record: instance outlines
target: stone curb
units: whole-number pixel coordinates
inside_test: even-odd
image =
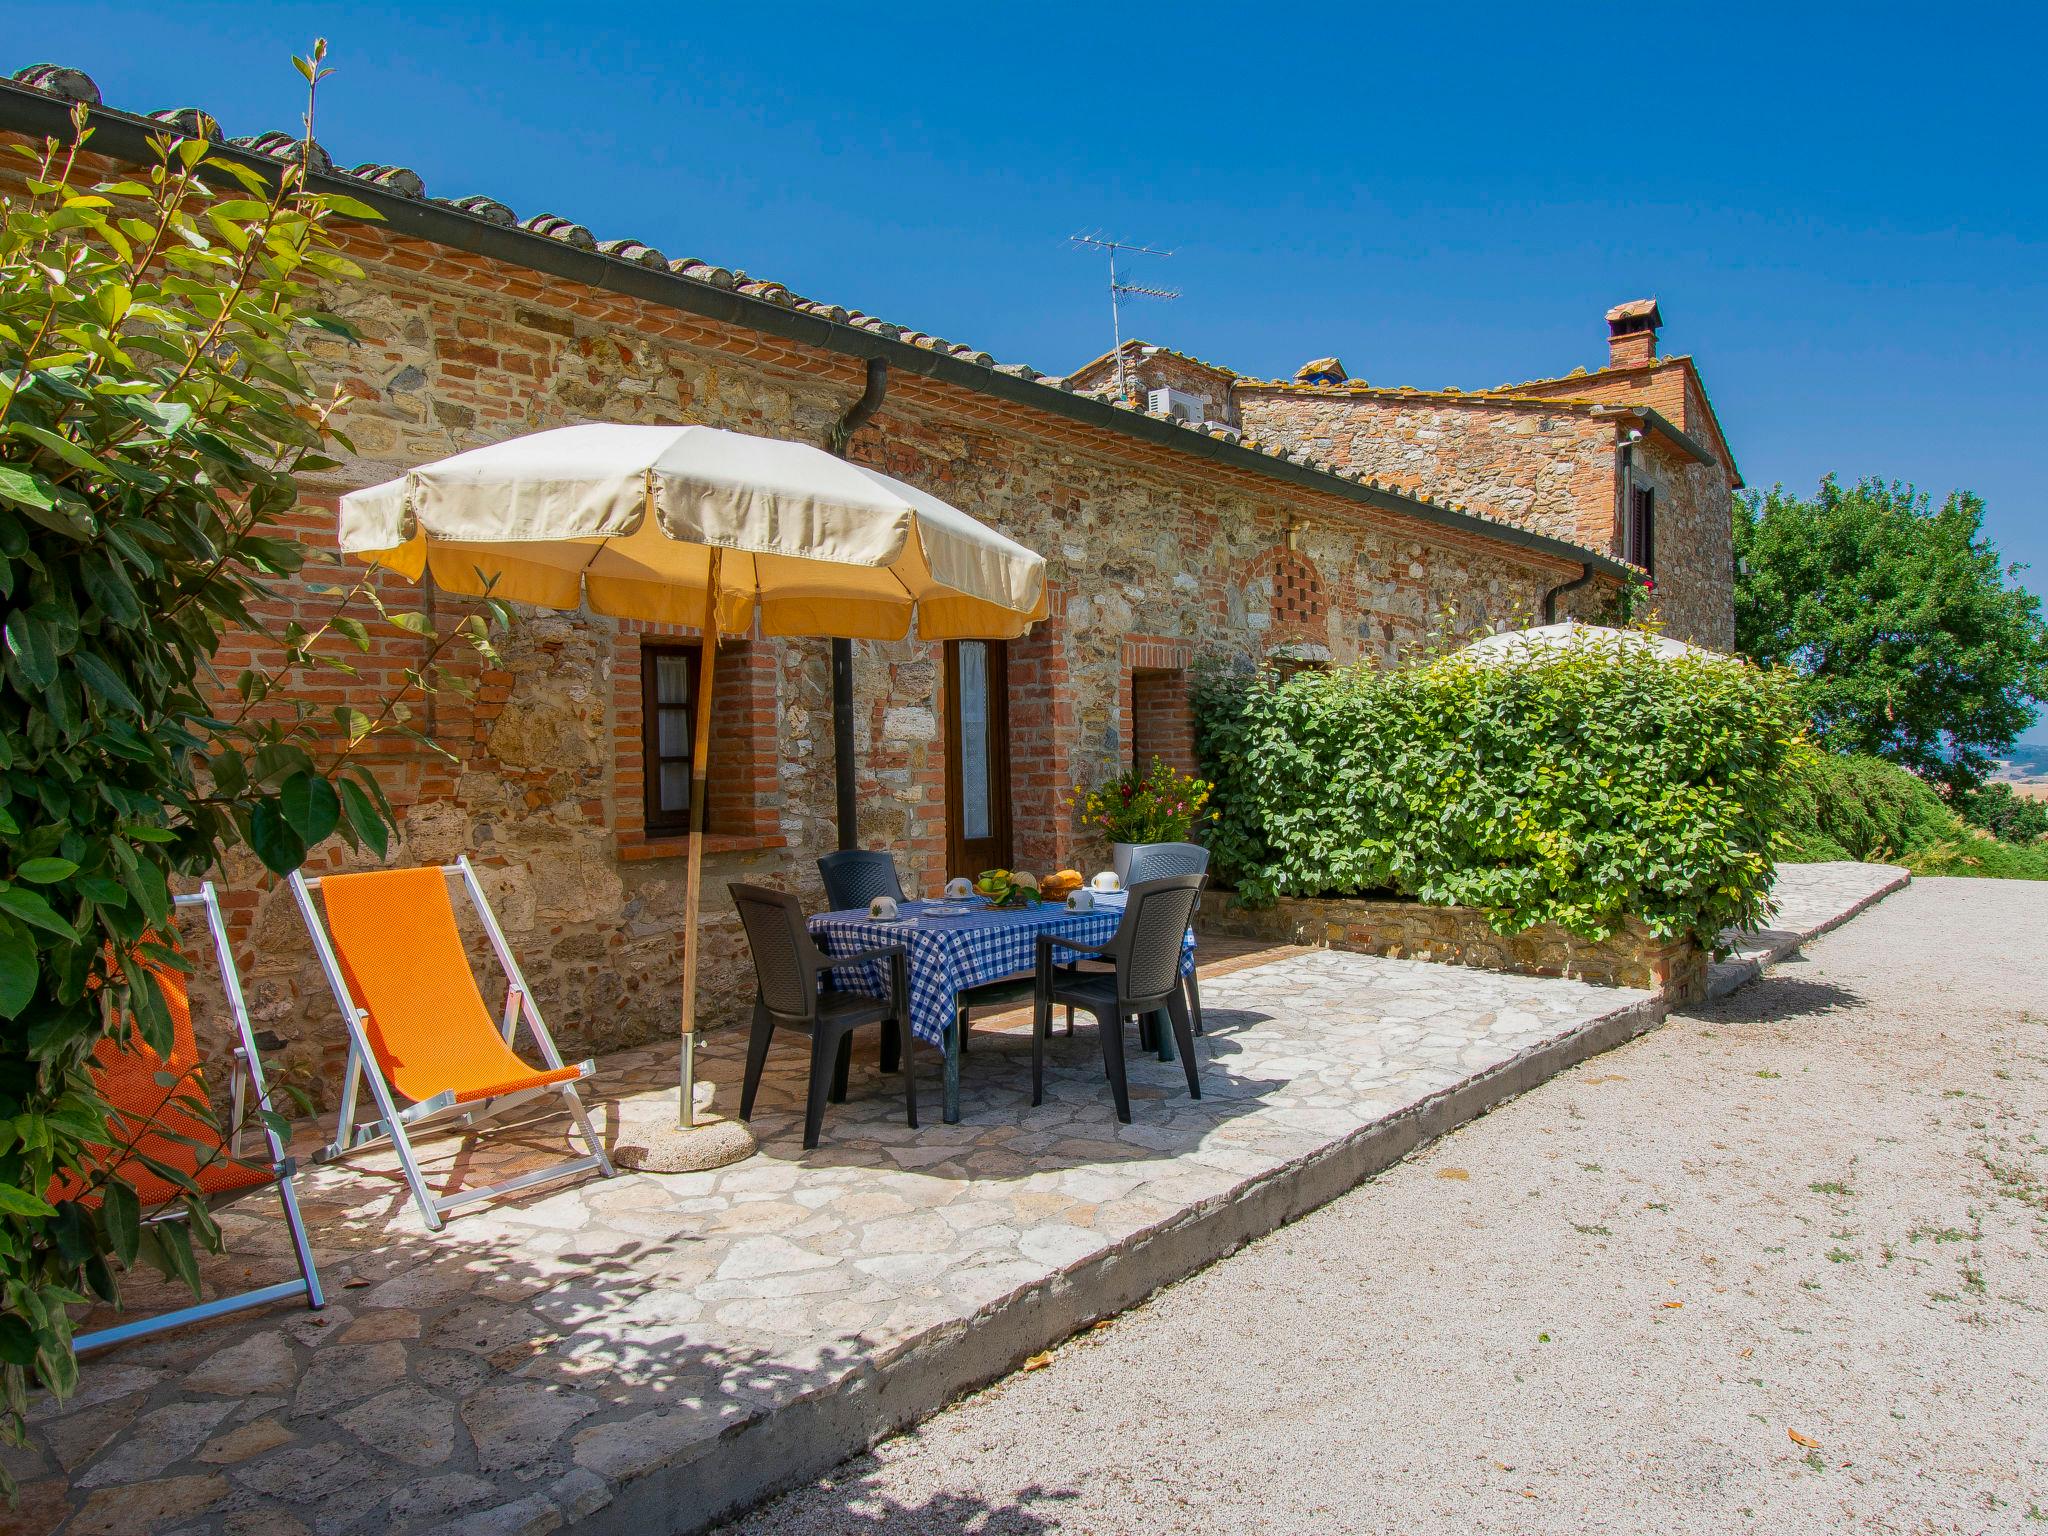
[[[1655,997],[1611,1011],[1283,1166],[993,1303],[970,1321],[943,1327],[892,1356],[868,1363],[844,1380],[731,1427],[699,1453],[664,1464],[617,1488],[610,1503],[573,1527],[594,1536],[644,1536],[652,1530],[688,1536],[817,1476],[960,1397],[1014,1371],[1023,1361],[1329,1202],[1441,1137],[1568,1069],[1654,1028],[1669,1014],[1669,1003]]]
[[[1765,970],[1798,951],[1803,944],[1842,925],[1888,896],[1911,884],[1911,872],[1900,868],[1896,875],[1880,887],[1865,894],[1840,911],[1809,929],[1776,934],[1759,950],[1714,964],[1708,974],[1706,1001],[1719,999],[1762,977]]]

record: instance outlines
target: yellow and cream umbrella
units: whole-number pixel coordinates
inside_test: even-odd
[[[589,424],[544,431],[453,456],[341,499],[342,552],[413,581],[429,572],[443,590],[634,619],[700,626],[710,657],[720,634],[746,633],[757,620],[765,635],[897,640],[915,624],[922,640],[1018,637],[1044,614],[1044,558],[918,488],[810,446],[700,426]],[[699,900],[712,670],[707,664],[696,701],[686,887],[681,1124],[692,1124]]]

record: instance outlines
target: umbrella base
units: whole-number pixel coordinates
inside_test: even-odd
[[[744,1160],[757,1150],[756,1138],[744,1124],[709,1113],[714,1089],[709,1083],[696,1085],[696,1123],[686,1128],[677,1122],[677,1097],[673,1090],[638,1095],[618,1102],[620,1121],[613,1156],[619,1166],[645,1172],[678,1174],[704,1171]]]
[[[742,1161],[758,1150],[754,1135],[743,1125],[734,1121],[703,1119],[692,1128],[683,1128],[670,1119],[664,1125],[650,1121],[642,1125],[623,1127],[613,1157],[618,1166],[648,1173],[680,1174],[704,1171]]]

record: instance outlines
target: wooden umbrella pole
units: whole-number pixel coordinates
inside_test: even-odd
[[[680,1126],[694,1126],[694,1065],[702,846],[707,813],[707,772],[718,636],[718,596],[721,556],[715,547],[710,551],[692,746],[690,822],[686,859],[687,881],[684,912],[685,941],[680,1069],[681,1079]]]

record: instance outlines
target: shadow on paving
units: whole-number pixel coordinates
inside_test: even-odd
[[[1732,1023],[1758,1023],[1832,1014],[1864,1006],[1866,1000],[1861,993],[1831,982],[1811,980],[1775,972],[1723,998],[1683,1010],[1689,1015]]]

